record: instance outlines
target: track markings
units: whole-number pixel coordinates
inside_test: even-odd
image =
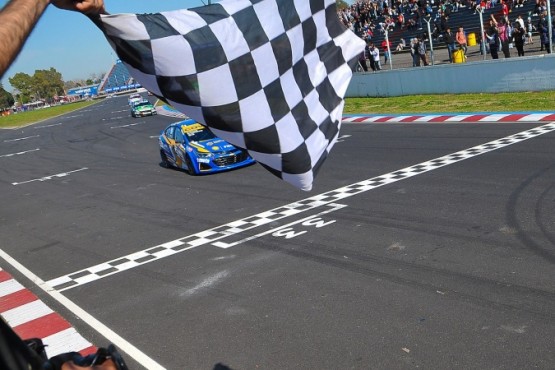
[[[113,126],[109,128],[111,129],[123,128],[130,127],[140,125],[145,123],[145,121],[142,121],[140,122],[129,124],[118,126]]]
[[[292,203],[255,215],[229,223],[121,257],[50,280],[47,284],[58,291],[62,291],[92,282],[184,251],[206,245],[212,245],[222,248],[228,248],[237,244],[222,241],[232,236],[237,235],[264,225],[269,225],[279,220],[313,210],[323,206],[332,207],[344,207],[336,203],[342,200],[380,187],[416,176],[496,150],[555,131],[555,121],[551,123],[441,157],[356,183]],[[253,236],[257,237],[278,231],[276,236],[287,236],[278,228]],[[318,227],[314,220],[317,215],[305,218],[309,225]],[[246,238],[238,242],[250,239]],[[303,220],[294,223],[303,222]]]
[[[36,337],[41,338],[46,346],[47,355],[51,357],[69,351],[75,351],[85,355],[95,352],[96,348],[79,334],[71,325],[36,296],[17,281],[9,274],[0,268],[0,315],[14,330],[20,337],[25,338]]]
[[[55,124],[46,125],[44,126],[34,127],[34,129],[40,129],[52,127],[62,125],[62,123],[57,123]]]
[[[482,113],[460,114],[448,114],[394,115],[349,115],[342,118],[342,123],[438,123],[461,122],[549,122],[555,120],[555,113],[551,112],[543,113]]]
[[[51,289],[45,282],[1,249],[0,250],[0,257],[8,263],[60,304],[69,310],[74,315],[112,343],[119,349],[124,352],[147,369],[152,370],[162,370],[166,369],[139,349],[105,325],[72,301],[60,293]],[[61,350],[62,352],[75,351],[79,351],[73,346],[79,346],[83,344],[84,339],[75,339],[78,338],[74,336],[69,338],[70,344],[63,347],[55,347],[55,350]],[[68,334],[72,334],[72,332],[64,331],[62,335],[52,335],[48,337],[54,345],[58,345],[55,340],[66,338]],[[48,354],[53,349],[47,347]],[[40,328],[47,328],[48,326],[41,325]],[[47,309],[42,308],[42,311],[47,311]],[[17,332],[18,327],[14,328]]]
[[[60,178],[68,176],[73,173],[79,172],[89,169],[85,167],[79,169],[61,173],[34,179],[21,182],[15,182],[11,184],[15,186],[16,186],[33,182],[42,182],[46,181],[51,180],[54,178]]]
[[[19,141],[26,140],[33,138],[40,137],[40,135],[35,135],[31,136],[19,138],[6,140],[3,141],[6,142],[15,142]]]
[[[36,149],[30,150],[14,153],[2,155],[0,155],[0,158],[3,158],[16,156],[25,154],[38,151],[41,149],[37,148]]]

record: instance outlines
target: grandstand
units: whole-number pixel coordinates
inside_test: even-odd
[[[112,67],[106,74],[102,80],[98,88],[98,92],[101,94],[106,94],[115,93],[123,91],[133,90],[141,87],[141,85],[135,82],[131,76],[129,72],[121,60],[117,60],[115,64]]]

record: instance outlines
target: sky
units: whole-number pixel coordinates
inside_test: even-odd
[[[103,74],[107,72],[117,58],[103,35],[89,19],[80,13],[61,10],[50,5],[31,34],[19,56],[4,75],[1,81],[5,89],[11,92],[12,88],[7,79],[22,71],[32,76],[36,70],[54,68],[61,73],[65,81],[77,79],[87,79],[93,74]],[[197,7],[204,5],[202,0],[105,0],[105,6],[107,11],[112,14],[121,13],[149,13]],[[0,7],[4,7],[9,1],[0,0]]]

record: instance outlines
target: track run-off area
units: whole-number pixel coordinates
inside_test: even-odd
[[[18,129],[0,130],[0,313],[15,325],[25,325],[25,334],[41,330],[61,347],[90,352],[92,348],[113,343],[121,350],[131,368],[212,369],[222,364],[234,369],[320,368],[324,369],[487,368],[552,368],[555,364],[552,342],[555,325],[555,118],[552,113],[515,113],[414,116],[346,116],[339,139],[309,192],[302,192],[279,180],[258,165],[216,175],[196,176],[161,166],[157,138],[162,129],[179,119],[165,116],[130,118],[126,97],[115,97],[72,113]],[[52,319],[64,334],[45,332]],[[14,294],[25,304],[18,308]]]

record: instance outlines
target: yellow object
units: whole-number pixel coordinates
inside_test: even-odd
[[[464,55],[464,50],[457,50],[453,51],[453,62],[456,63],[463,63],[467,60],[464,59],[466,59]]]
[[[467,45],[470,46],[475,46],[477,44],[476,41],[476,34],[474,33],[469,33],[467,37]]]

